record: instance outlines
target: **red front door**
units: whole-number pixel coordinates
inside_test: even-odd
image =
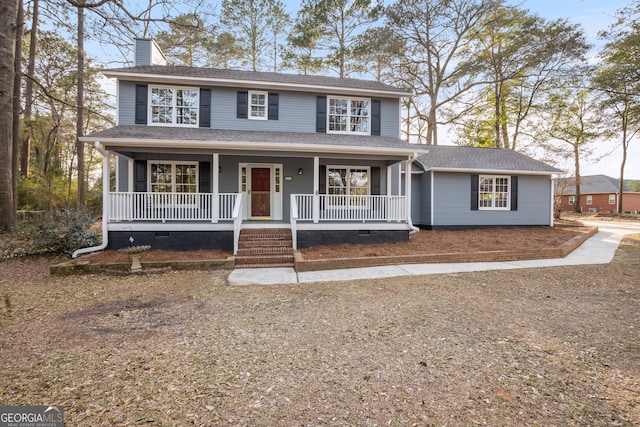
[[[271,195],[271,186],[270,182],[271,168],[251,168],[251,217],[267,217],[271,216],[271,211],[270,207]]]

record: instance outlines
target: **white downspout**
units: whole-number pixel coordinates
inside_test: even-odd
[[[110,185],[110,168],[108,152],[103,149],[99,142],[95,142],[95,147],[103,156],[103,200],[102,231],[102,235],[103,241],[101,245],[91,247],[78,249],[73,252],[72,258],[76,259],[79,255],[99,251],[105,249],[108,244],[108,232],[107,227],[109,218],[108,217],[108,200]]]

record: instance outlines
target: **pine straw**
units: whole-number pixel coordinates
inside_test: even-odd
[[[0,263],[0,296],[7,297],[0,311],[0,401],[3,405],[64,404],[68,425],[117,426],[151,424],[167,426],[184,425],[325,425],[334,426],[357,425],[530,425],[597,426],[640,425],[640,246],[622,245],[612,264],[394,278],[366,281],[297,285],[226,287],[226,272],[172,272],[160,275],[115,277],[100,275],[60,278],[47,275],[52,259],[12,260]]]

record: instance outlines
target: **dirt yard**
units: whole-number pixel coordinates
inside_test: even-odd
[[[475,425],[614,426],[640,426],[640,241],[625,240],[610,265],[514,270],[301,285],[227,287],[225,271],[173,272],[142,276],[93,276],[52,277],[47,272],[54,259],[28,259],[0,262],[0,401],[3,405],[64,404],[68,426],[198,425],[367,426],[471,426]]]

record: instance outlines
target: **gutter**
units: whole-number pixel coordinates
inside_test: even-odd
[[[108,218],[105,218],[105,213],[107,212],[106,205],[108,202],[108,191],[110,183],[109,176],[109,156],[107,150],[106,152],[97,140],[95,143],[95,147],[103,156],[103,204],[102,227],[102,235],[103,241],[100,245],[91,247],[77,249],[72,253],[72,258],[76,259],[79,255],[104,250],[108,244],[108,229],[107,231]]]

